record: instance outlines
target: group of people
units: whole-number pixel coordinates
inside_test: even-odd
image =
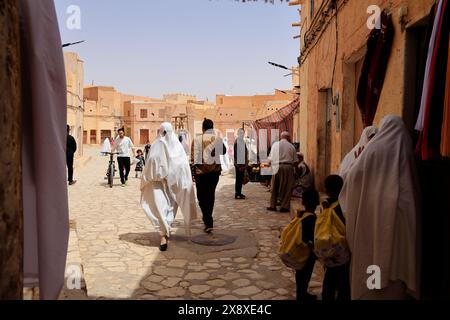
[[[134,145],[131,139],[125,135],[125,128],[118,129],[118,136],[114,139],[113,137],[105,138],[101,152],[102,155],[106,155],[112,152],[113,153],[117,154],[118,165],[119,169],[119,173],[122,186],[126,186],[130,172],[131,172],[131,166],[135,164],[135,177],[138,178],[142,175],[143,169],[145,165],[145,158],[143,150],[139,149],[134,154]],[[147,155],[151,146],[148,142],[144,149]]]
[[[322,296],[324,301],[359,299],[399,299],[418,298],[420,293],[419,278],[420,237],[417,230],[419,215],[419,191],[417,175],[414,159],[412,141],[401,117],[389,115],[381,121],[379,129],[373,126],[368,127],[364,130],[360,141],[344,159],[340,167],[339,174],[326,177],[325,186],[328,198],[321,204],[323,209],[332,207],[338,218],[330,223],[345,223],[345,236],[350,256],[350,261],[334,267],[326,267]],[[317,298],[310,295],[307,291],[316,258],[314,246],[316,227],[316,210],[319,205],[319,193],[313,189],[303,192],[302,199],[305,210],[298,213],[300,218],[309,213],[302,223],[302,241],[312,246],[306,266],[296,272],[297,288],[297,298],[302,301],[308,301]]]
[[[379,129],[374,126],[365,128],[359,142],[344,158],[339,169],[339,175],[328,176],[324,182],[327,198],[320,203],[320,194],[315,190],[311,171],[290,141],[289,133],[283,132],[280,140],[272,146],[269,159],[272,172],[271,195],[269,211],[277,211],[277,206],[281,207],[280,212],[289,212],[292,193],[296,186],[300,188],[304,210],[298,213],[299,218],[307,215],[302,224],[302,241],[312,247],[305,267],[296,272],[297,296],[302,302],[317,299],[306,291],[317,259],[314,248],[317,209],[321,203],[322,210],[332,207],[338,219],[333,222],[345,225],[345,235],[351,259],[341,265],[325,268],[322,297],[324,301],[359,299],[403,299],[409,296],[417,297],[419,293],[419,234],[417,230],[419,189],[411,139],[402,119],[396,116],[387,116],[381,122]],[[143,170],[141,180],[141,206],[161,236],[160,251],[167,251],[174,221],[179,208],[183,214],[186,232],[189,237],[191,221],[197,219],[196,194],[202,213],[205,233],[212,233],[214,226],[213,216],[216,190],[222,171],[220,157],[228,153],[224,141],[215,133],[213,120],[205,119],[202,127],[203,133],[195,138],[190,149],[174,131],[170,123],[162,123],[158,136],[145,157],[140,149],[137,156],[139,169]],[[234,161],[236,172],[235,199],[245,199],[242,188],[248,163],[248,150],[244,140],[244,130],[240,129],[234,145]],[[118,154],[119,170],[122,184],[126,183],[130,169],[130,153],[134,145],[121,128],[113,148]],[[374,266],[380,270],[379,283],[375,290],[368,285],[369,271]],[[68,164],[77,146],[68,134]],[[69,183],[72,173],[69,169]]]

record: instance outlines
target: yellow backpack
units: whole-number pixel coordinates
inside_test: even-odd
[[[350,253],[346,238],[346,228],[334,209],[340,204],[337,202],[330,206],[332,207],[326,209],[320,214],[318,216],[316,221],[315,232],[314,251],[317,257],[322,264],[328,267],[334,267],[346,264],[350,259]]]
[[[302,221],[306,218],[314,214],[309,213],[305,213],[302,218],[296,217],[286,226],[281,235],[281,243],[278,254],[280,258],[287,267],[297,270],[301,270],[305,265],[311,253],[311,248],[307,244],[303,242],[302,237]]]

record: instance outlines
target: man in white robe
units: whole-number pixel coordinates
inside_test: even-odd
[[[161,125],[159,137],[152,145],[143,174],[141,181],[141,204],[145,212],[156,229],[160,232],[161,238],[160,250],[163,251],[167,250],[168,240],[170,238],[172,226],[179,207],[181,210],[185,221],[186,234],[190,237],[190,222],[197,218],[195,199],[195,194],[193,188],[192,177],[187,155],[182,145],[173,131],[171,123],[164,123]]]

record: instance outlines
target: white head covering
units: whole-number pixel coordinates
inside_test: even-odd
[[[401,118],[393,115],[385,117],[382,121],[379,132],[371,141],[348,173],[339,199],[343,210],[347,217],[347,240],[352,253],[351,272],[351,290],[353,299],[359,299],[368,293],[367,282],[368,277],[367,268],[373,265],[379,266],[381,270],[381,289],[391,286],[391,281],[402,281],[412,293],[419,294],[419,261],[418,257],[419,249],[419,236],[416,229],[419,206],[417,201],[418,197],[418,181],[414,161],[413,146],[407,130]]]
[[[168,180],[169,186],[176,184],[180,184],[180,188],[188,188],[192,183],[192,176],[190,170],[189,162],[185,151],[177,136],[174,132],[171,124],[167,122],[163,122],[160,127],[160,133],[161,139],[167,147],[169,159],[169,173]]]
[[[181,143],[184,149],[187,156],[189,157],[191,153],[191,144],[189,134],[187,131],[183,131],[180,133]]]
[[[110,153],[111,151],[111,144],[109,138],[106,138],[103,143],[102,149],[101,150],[101,154]]]
[[[369,126],[364,129],[361,136],[360,140],[356,146],[345,156],[340,166],[339,171],[339,175],[345,179],[346,175],[353,165],[356,159],[356,155],[361,147],[365,147],[370,141],[378,132],[378,128],[375,126]]]

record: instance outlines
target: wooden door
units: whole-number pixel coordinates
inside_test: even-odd
[[[142,145],[146,144],[149,140],[149,130],[147,129],[141,129],[140,132],[140,144]]]

